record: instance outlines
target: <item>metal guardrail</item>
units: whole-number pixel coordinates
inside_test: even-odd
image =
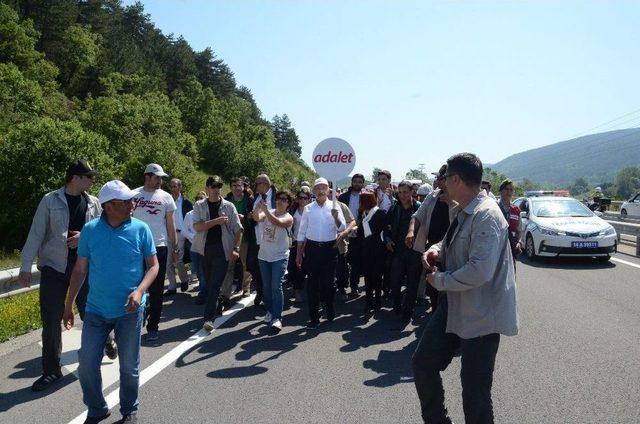
[[[3,298],[37,289],[40,284],[33,284],[28,288],[22,288],[18,282],[19,268],[13,268],[11,269],[0,270],[0,298]],[[35,264],[32,267],[32,275],[33,283],[35,283],[40,274],[40,273]]]
[[[612,217],[608,214],[602,216],[606,221],[614,227],[617,233],[618,242],[619,241],[621,234],[625,234],[635,236],[636,240],[636,256],[640,256],[640,220],[626,218]]]

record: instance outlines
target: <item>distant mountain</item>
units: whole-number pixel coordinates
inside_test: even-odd
[[[537,183],[556,186],[567,186],[580,177],[584,178],[591,184],[597,184],[608,181],[613,181],[616,174],[621,168],[628,166],[640,166],[640,128],[633,128],[589,135],[522,152],[508,157],[498,163],[486,166],[517,181],[521,181],[526,178]]]

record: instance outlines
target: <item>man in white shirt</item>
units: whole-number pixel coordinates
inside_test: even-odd
[[[331,322],[335,317],[334,301],[335,289],[335,278],[338,250],[336,245],[337,233],[346,230],[345,219],[341,210],[332,208],[332,202],[328,200],[329,188],[328,181],[323,178],[319,178],[315,181],[313,190],[316,197],[315,201],[305,207],[298,232],[296,265],[300,268],[304,265],[308,273],[308,279],[307,290],[310,320],[307,325],[307,329],[315,329],[319,324],[319,302],[324,301],[327,321]]]
[[[146,312],[147,318],[147,341],[154,341],[158,340],[158,327],[162,310],[163,292],[168,259],[177,263],[179,249],[174,249],[169,257],[168,246],[177,246],[177,239],[174,218],[176,206],[172,196],[161,188],[163,177],[168,177],[159,164],[148,164],[145,170],[144,177],[144,185],[135,189],[136,195],[133,199],[134,210],[133,216],[145,222],[151,228],[160,268],[156,278],[148,290],[149,300]]]

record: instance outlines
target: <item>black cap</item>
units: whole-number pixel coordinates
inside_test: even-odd
[[[216,186],[216,185],[221,187],[223,183],[221,177],[217,176],[218,175],[214,175],[209,177],[208,177],[206,181],[206,185],[207,187],[211,187]]]
[[[437,173],[435,172],[434,172],[431,174],[437,177],[444,177],[446,173],[447,169],[447,164],[443,164],[445,165],[442,165]]]
[[[85,160],[77,160],[70,163],[68,167],[66,172],[67,176],[73,176],[73,175],[94,177],[98,175],[98,172],[92,169],[88,162]]]

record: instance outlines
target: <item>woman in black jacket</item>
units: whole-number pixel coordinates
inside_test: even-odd
[[[362,212],[362,223],[357,230],[360,236],[363,237],[362,262],[365,281],[366,297],[365,314],[368,314],[373,309],[378,312],[381,306],[382,277],[384,272],[385,245],[383,239],[383,233],[386,221],[386,214],[383,210],[378,208],[376,197],[374,193],[364,192],[360,196],[360,209]]]

